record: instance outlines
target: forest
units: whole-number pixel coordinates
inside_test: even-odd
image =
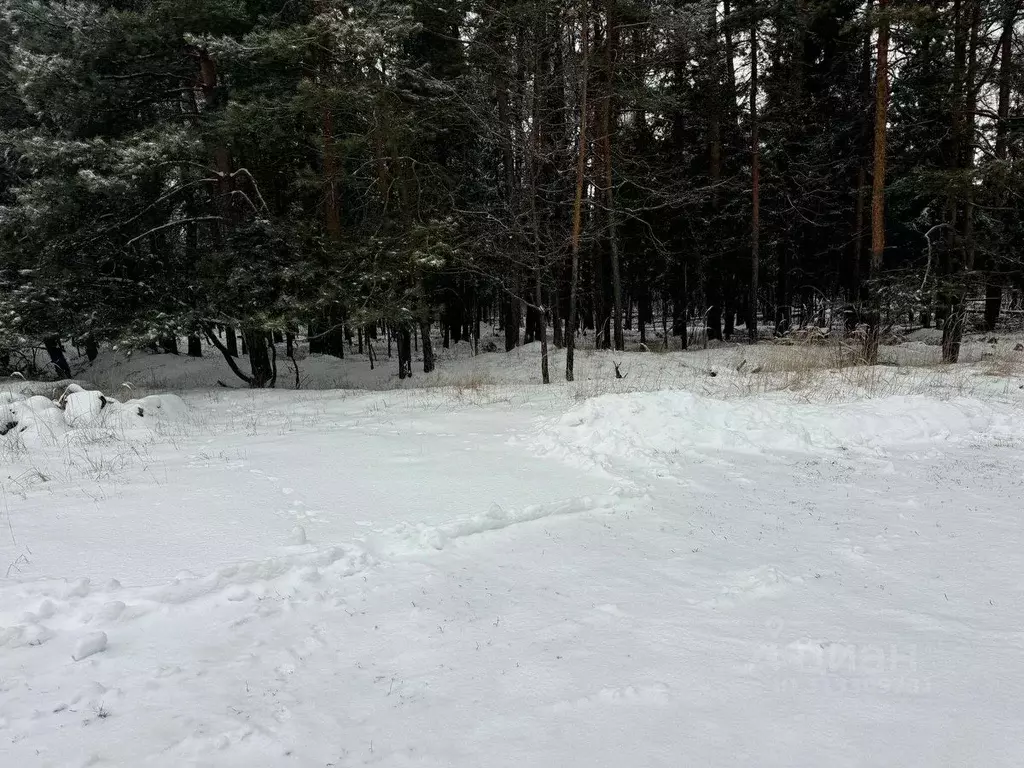
[[[753,342],[814,327],[859,338],[868,364],[890,328],[908,323],[943,328],[943,360],[955,363],[965,326],[987,329],[1024,310],[1021,208],[1024,180],[1023,0],[116,0],[2,0],[0,17],[0,373],[24,371],[39,350],[51,375],[69,376],[68,344],[95,358],[102,345],[198,355],[219,351],[241,382],[256,389],[276,385],[278,359],[302,342],[313,353],[342,356],[372,339],[396,349],[399,376],[413,376],[412,345],[422,348],[422,370],[433,369],[433,344],[479,343],[482,322],[499,326],[506,350],[540,341],[542,378],[549,382],[548,345],[566,349],[566,379],[572,380],[574,346],[626,347],[626,331],[643,348],[693,345],[694,339]]]

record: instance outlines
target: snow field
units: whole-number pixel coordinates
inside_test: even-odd
[[[72,392],[62,408],[18,397],[19,416],[52,420],[61,436],[6,453],[0,481],[0,707],[0,763],[34,766],[822,766],[1021,765],[1024,536],[1019,522],[1024,486],[1024,402],[1014,380],[972,371],[968,391],[959,382],[965,372],[890,372],[912,383],[898,395],[871,398],[862,390],[749,394],[744,374],[712,357],[650,356],[641,362],[690,377],[689,390],[632,392],[630,377],[594,398],[585,387],[533,387],[520,383],[374,393],[210,391],[161,400],[156,420],[135,422],[129,402],[96,409],[98,394]],[[85,450],[94,463],[67,461]],[[609,358],[592,355],[595,373]]]

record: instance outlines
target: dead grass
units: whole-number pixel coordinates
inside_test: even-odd
[[[23,459],[29,455],[28,447],[22,434],[15,428],[0,438],[0,465],[12,465],[19,460]]]
[[[750,350],[753,360],[747,361],[750,373],[756,374],[760,373],[769,374],[792,373],[800,374],[820,370],[842,370],[862,364],[861,345],[854,342],[838,341],[792,344],[765,344]],[[737,371],[742,372],[745,367],[742,360],[737,366]]]
[[[991,354],[985,356],[980,365],[982,373],[987,376],[1007,378],[1024,376],[1024,351],[1017,351],[1012,348],[1004,346],[1000,349],[994,349]]]
[[[423,377],[419,384],[419,389],[450,388],[461,392],[478,391],[489,386],[493,386],[499,383],[491,375],[478,371],[474,371],[462,374],[447,374],[443,372],[439,372],[434,375]]]

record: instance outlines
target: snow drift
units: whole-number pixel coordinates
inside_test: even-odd
[[[38,395],[28,395],[10,392],[0,392],[0,440],[26,439],[44,443],[56,443],[77,431],[85,429],[107,431],[124,435],[138,430],[143,434],[150,431],[160,422],[181,420],[187,408],[179,397],[172,395],[154,395],[128,401],[123,403],[98,391],[87,391],[76,385],[70,385],[57,401]]]
[[[1019,410],[966,398],[942,401],[920,396],[902,396],[833,405],[798,404],[772,399],[725,401],[701,397],[684,391],[603,395],[542,426],[538,442],[545,453],[560,453],[568,459],[586,457],[599,463],[613,457],[653,464],[686,448],[706,448],[755,453],[816,453],[855,450],[881,454],[891,447],[927,445],[954,440],[1024,439],[1024,418]]]

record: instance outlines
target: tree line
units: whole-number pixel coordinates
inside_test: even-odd
[[[2,0],[0,19],[0,368],[14,369],[27,349],[45,349],[58,373],[68,374],[63,344],[157,346],[200,355],[206,341],[253,388],[274,385],[279,345],[306,338],[314,353],[343,355],[350,336],[394,340],[401,377],[413,374],[412,345],[422,345],[424,370],[433,368],[432,330],[441,329],[445,344],[478,337],[482,318],[498,316],[508,347],[541,341],[542,378],[549,381],[548,344],[566,348],[566,379],[573,379],[573,349],[589,331],[588,342],[623,350],[625,325],[688,345],[695,327],[708,340],[749,340],[843,317],[844,331],[861,334],[865,362],[873,362],[880,336],[896,322],[941,323],[944,360],[956,361],[972,298],[984,296],[981,325],[993,329],[1006,309],[1020,310],[1024,111],[1020,0],[111,0]]]

